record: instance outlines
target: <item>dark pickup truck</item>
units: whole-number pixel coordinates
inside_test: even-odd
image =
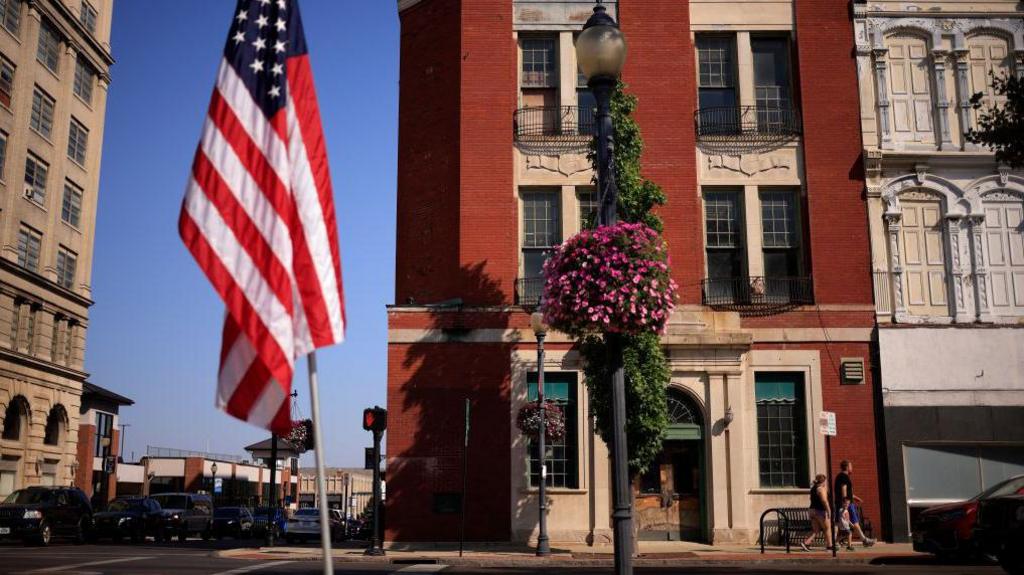
[[[1024,495],[1010,495],[981,501],[979,505],[975,534],[975,538],[983,553],[996,557],[1005,571],[1012,575],[1024,575]]]

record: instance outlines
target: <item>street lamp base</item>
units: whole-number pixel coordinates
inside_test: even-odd
[[[543,539],[538,539],[537,546],[535,554],[539,557],[544,557],[549,556],[551,552],[548,538],[544,537]]]
[[[364,555],[369,556],[382,556],[386,555],[386,554],[383,548],[378,547],[374,545],[368,548],[364,551]]]

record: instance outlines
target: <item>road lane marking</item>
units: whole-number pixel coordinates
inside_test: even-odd
[[[23,573],[49,573],[74,570],[83,567],[88,567],[111,564],[138,561],[155,558],[148,556],[131,557],[121,558],[67,565],[31,570]]]
[[[447,568],[447,565],[439,564],[413,564],[397,570],[395,573],[437,573]]]
[[[215,573],[211,575],[238,575],[277,566],[293,563],[295,561],[276,561],[274,562],[264,563]]]

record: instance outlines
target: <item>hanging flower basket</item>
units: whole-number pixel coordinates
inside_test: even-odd
[[[620,223],[581,232],[563,243],[544,265],[545,283],[543,293],[545,321],[557,330],[573,335],[603,332],[634,334],[649,332],[662,333],[674,308],[677,297],[677,286],[670,277],[667,247],[657,232],[643,224]]]
[[[541,417],[540,402],[532,401],[520,408],[517,417],[517,426],[521,433],[530,437],[538,437],[541,424]],[[565,437],[566,429],[564,412],[559,406],[549,401],[545,401],[545,408],[546,438],[550,440],[557,440]]]
[[[312,421],[308,418],[303,420],[293,421],[293,426],[290,433],[286,439],[297,451],[302,452],[314,449],[314,441],[312,429]]]

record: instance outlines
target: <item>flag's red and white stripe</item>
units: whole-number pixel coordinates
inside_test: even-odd
[[[179,231],[185,243],[226,304],[216,405],[234,416],[282,434],[290,431],[289,397],[295,358],[343,339],[345,322],[337,227],[329,172],[319,112],[307,54],[287,59],[287,104],[268,120],[229,62],[222,60],[179,221]]]

